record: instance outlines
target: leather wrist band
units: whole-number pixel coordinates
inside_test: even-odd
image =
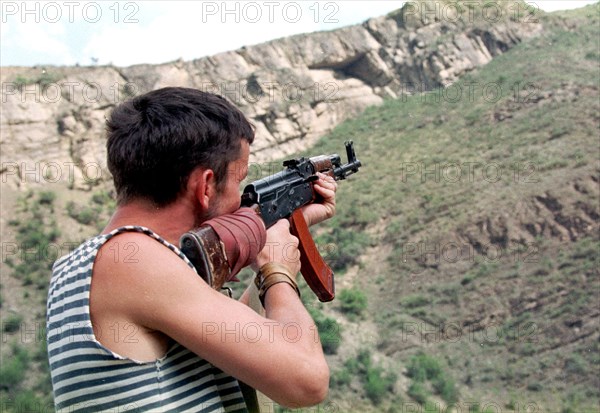
[[[299,297],[301,296],[298,286],[293,276],[285,265],[276,263],[267,263],[261,267],[255,278],[255,284],[258,290],[260,299],[264,308],[264,300],[266,291],[275,284],[282,283],[287,283],[294,289]]]

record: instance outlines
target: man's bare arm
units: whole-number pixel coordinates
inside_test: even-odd
[[[122,234],[134,240],[139,247],[138,264],[127,266],[121,263],[105,263],[102,273],[105,284],[121,286],[110,291],[110,298],[99,311],[108,311],[147,329],[158,331],[173,339],[229,374],[252,386],[280,404],[292,407],[312,405],[322,401],[327,393],[329,372],[314,323],[293,289],[287,284],[274,285],[265,295],[266,317],[261,316],[242,303],[235,301],[212,289],[193,272],[181,259],[152,239],[139,234]],[[102,288],[95,288],[97,295],[102,293]]]

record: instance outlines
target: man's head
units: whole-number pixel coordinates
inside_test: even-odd
[[[146,200],[157,206],[165,206],[173,202],[184,192],[191,173],[199,167],[213,171],[217,189],[222,190],[226,183],[229,164],[242,156],[242,140],[252,144],[254,137],[253,128],[241,112],[222,97],[193,89],[169,87],[150,92],[132,99],[116,107],[107,121],[108,139],[107,143],[108,167],[113,177],[119,203],[124,204],[133,200]]]

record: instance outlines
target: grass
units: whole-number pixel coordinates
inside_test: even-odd
[[[394,385],[397,379],[397,375],[392,371],[374,362],[370,350],[363,349],[358,352],[356,357],[348,359],[344,364],[343,368],[332,373],[330,381],[332,387],[344,387],[351,383],[352,378],[358,377],[365,395],[373,404],[378,405],[392,393]]]
[[[350,289],[343,289],[337,297],[340,303],[340,310],[351,320],[355,320],[364,317],[367,306],[367,297],[364,292],[357,288]]]
[[[49,275],[53,261],[57,258],[56,253],[56,243],[61,233],[53,216],[55,195],[51,192],[43,191],[35,196],[33,192],[28,193],[20,199],[21,211],[21,218],[11,220],[10,225],[15,228],[16,236],[16,256],[11,256],[4,262],[13,269],[13,274],[21,280],[24,286],[32,286],[40,290],[46,290],[49,280]]]
[[[1,389],[10,393],[16,393],[17,390],[26,377],[26,375],[30,361],[30,356],[25,348],[17,344],[12,344],[11,356],[0,368],[0,389]]]
[[[471,102],[464,99],[453,102],[418,96],[386,101],[381,107],[367,109],[360,117],[343,123],[311,150],[311,154],[337,152],[345,139],[354,140],[357,156],[365,166],[338,190],[338,218],[329,225],[351,231],[383,226],[382,232],[369,232],[372,244],[385,243],[392,246],[381,275],[384,280],[368,291],[369,306],[386,315],[376,318],[381,335],[380,348],[410,363],[401,353],[403,347],[398,330],[407,325],[439,330],[440,323],[449,322],[458,339],[439,338],[428,344],[417,334],[417,346],[429,346],[432,354],[451,354],[457,363],[472,358],[499,366],[483,374],[480,365],[457,369],[456,382],[428,380],[412,383],[407,389],[408,396],[424,404],[440,393],[451,395],[461,381],[465,400],[497,399],[504,389],[522,388],[526,391],[512,401],[521,407],[525,400],[534,400],[544,409],[571,403],[564,402],[567,388],[554,391],[553,370],[568,367],[568,372],[581,371],[577,380],[589,389],[599,384],[589,370],[582,370],[583,348],[589,348],[591,338],[576,345],[578,356],[568,358],[549,349],[562,344],[574,333],[561,330],[570,318],[585,317],[591,310],[591,300],[598,291],[598,241],[594,231],[574,242],[542,237],[518,244],[509,234],[494,231],[502,226],[490,219],[496,216],[514,217],[515,205],[546,191],[566,191],[569,182],[597,174],[598,85],[596,60],[590,58],[598,47],[598,14],[592,6],[568,16],[577,30],[568,30],[553,17],[541,17],[548,30],[541,37],[522,43],[459,81],[500,85],[504,95],[493,103],[477,95]],[[490,237],[455,262],[422,248],[409,251],[406,247],[424,245],[439,252],[450,242],[469,243],[452,238],[476,227],[490,227]],[[510,314],[512,306],[530,296],[538,297],[535,309]],[[582,397],[576,404],[582,411],[598,405],[598,396],[593,393],[584,402]],[[524,360],[516,369],[504,368],[512,351]],[[580,203],[596,204],[589,194],[577,194]],[[495,312],[500,314],[498,322],[485,319]],[[495,117],[502,112],[510,116],[499,122]],[[597,361],[587,363],[591,370],[598,367]],[[534,371],[540,359],[546,367]],[[583,273],[586,281],[573,281]],[[518,375],[532,379],[524,384]],[[499,259],[489,255],[500,251]],[[467,325],[469,319],[481,320]],[[541,67],[539,61],[551,62]],[[374,263],[366,261],[365,269]]]

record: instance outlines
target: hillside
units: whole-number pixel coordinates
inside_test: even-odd
[[[465,411],[475,402],[485,411],[583,412],[599,410],[599,340],[599,190],[598,7],[591,7],[543,20],[548,33],[519,45],[482,68],[462,78],[452,88],[392,101],[336,128],[311,153],[339,151],[342,140],[353,139],[365,169],[340,187],[340,211],[333,227],[320,236],[324,242],[334,242],[333,263],[353,262],[349,244],[363,242],[358,263],[341,268],[337,283],[339,289],[352,288],[356,297],[362,291],[368,303],[358,322],[341,300],[324,312],[339,320],[343,339],[332,364],[337,367],[331,398],[344,411],[405,411],[416,400],[436,412],[454,402]],[[381,380],[367,363],[357,366],[356,359],[369,354],[372,365],[380,366]],[[477,94],[487,86],[502,91],[502,96]],[[382,401],[373,408],[375,389],[379,384]],[[350,388],[363,398],[349,397]],[[365,240],[356,236],[358,231],[369,236]],[[469,97],[468,85],[476,85]],[[386,374],[396,378],[385,382]]]
[[[600,407],[599,293],[600,151],[598,144],[600,121],[599,87],[600,11],[597,5],[569,12],[538,16],[541,29],[536,36],[517,42],[479,68],[471,67],[446,89],[432,82],[426,94],[380,96],[384,103],[342,123],[301,154],[342,153],[344,140],[353,140],[364,168],[339,186],[338,216],[314,231],[321,249],[336,272],[337,299],[328,305],[317,302],[303,285],[303,298],[318,323],[332,372],[330,397],[317,411],[356,412],[451,412],[451,404],[459,412],[596,412]],[[43,333],[45,286],[53,258],[102,227],[114,205],[110,183],[97,179],[77,189],[75,185],[33,186],[30,191],[2,191],[3,218],[8,224],[3,233],[2,292],[2,330],[0,402],[6,411],[51,410]],[[6,205],[11,205],[11,215],[5,216]]]

